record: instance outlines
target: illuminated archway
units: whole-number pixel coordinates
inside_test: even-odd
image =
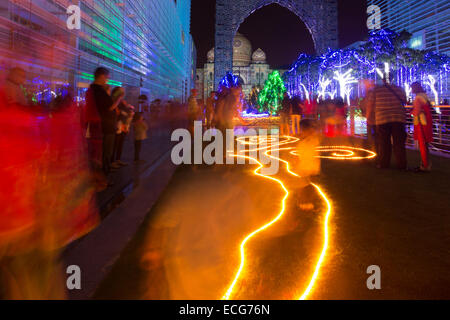
[[[244,20],[255,11],[267,5],[275,3],[288,9],[297,15],[305,24],[310,32],[317,52],[319,53],[324,52],[329,48],[336,48],[338,43],[337,8],[337,0],[216,0],[216,23],[215,46],[215,83],[216,87],[227,71],[232,70],[233,48],[233,39],[239,27]]]

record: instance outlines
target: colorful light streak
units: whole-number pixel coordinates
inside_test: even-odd
[[[372,159],[376,157],[376,153],[372,151],[366,149],[354,147],[346,146],[321,146],[316,148],[317,152],[332,152],[331,156],[324,156],[320,155],[315,157],[320,158],[338,160],[355,160]],[[355,156],[355,151],[356,151],[368,154],[365,156]],[[299,156],[295,149],[294,151],[290,151],[292,155]]]
[[[280,184],[280,185],[285,192],[285,194],[282,200],[282,206],[281,210],[277,216],[272,220],[256,230],[247,235],[241,243],[240,248],[240,252],[241,262],[238,270],[232,283],[225,294],[222,299],[225,300],[229,300],[234,288],[236,283],[240,276],[245,264],[245,244],[254,236],[258,233],[268,228],[280,219],[284,213],[286,207],[285,203],[289,193],[287,189],[281,180],[268,176],[259,173],[258,171],[264,167],[261,163],[254,158],[249,156],[239,155],[234,155],[237,157],[253,160],[258,163],[259,167],[254,170],[254,174],[262,177],[268,179],[272,180]]]
[[[224,300],[229,300],[240,277],[245,266],[245,244],[252,238],[259,233],[267,229],[281,219],[286,209],[286,201],[289,195],[289,191],[281,180],[276,178],[261,174],[259,171],[265,166],[255,158],[246,155],[238,154],[233,154],[234,157],[242,158],[255,161],[259,166],[253,171],[255,175],[271,180],[279,184],[285,193],[281,201],[281,209],[276,217],[259,228],[253,231],[244,238],[240,245],[240,265],[231,284],[222,298]],[[244,136],[237,139],[238,142],[245,145],[254,146],[255,148],[247,150],[243,150],[240,152],[251,152],[267,150],[263,153],[267,156],[280,161],[286,165],[286,169],[289,174],[301,178],[298,174],[290,170],[289,162],[278,157],[273,156],[270,152],[279,151],[287,151],[291,150],[290,154],[297,155],[293,147],[288,147],[280,148],[280,146],[294,143],[300,141],[296,137],[284,136],[282,141],[278,141],[278,139],[273,137],[269,138],[256,136]],[[307,298],[311,292],[318,277],[322,265],[324,261],[329,244],[329,222],[332,212],[332,204],[323,190],[316,184],[310,183],[316,190],[327,205],[327,209],[323,224],[323,233],[324,237],[322,249],[314,270],[307,287],[298,299],[303,300]],[[372,159],[377,155],[372,151],[360,148],[345,146],[322,146],[317,148],[317,152],[333,152],[331,156],[316,156],[322,158],[342,160],[351,160]],[[368,153],[368,156],[355,156],[355,151]],[[262,147],[257,147],[262,144]]]
[[[323,263],[328,248],[329,240],[329,221],[332,211],[332,206],[330,201],[326,195],[318,185],[311,183],[311,184],[318,192],[327,205],[327,211],[325,215],[324,227],[323,231],[324,237],[324,242],[320,256],[315,268],[315,270],[308,285],[306,289],[303,293],[297,300],[305,300],[310,293],[318,277],[320,269]]]
[[[238,154],[234,154],[233,156],[247,159],[255,161],[259,166],[254,170],[254,174],[267,179],[277,182],[285,192],[285,194],[281,202],[281,210],[275,218],[249,234],[245,237],[240,246],[240,254],[241,260],[239,268],[230,286],[222,298],[225,300],[229,300],[233,292],[235,286],[245,266],[245,246],[248,241],[257,234],[267,229],[279,220],[285,212],[286,206],[286,200],[289,196],[289,192],[282,180],[258,173],[263,168],[263,164],[253,157]],[[272,145],[278,140],[274,138],[262,138],[255,136],[250,137],[241,137],[237,139],[240,143],[251,146],[257,146],[263,143],[263,147],[258,147],[247,151],[251,152],[260,151],[266,149],[265,155],[276,159],[286,164],[287,171],[291,174],[299,177],[296,173],[292,172],[289,167],[289,162],[277,157],[272,156],[269,152],[284,150],[290,150],[293,148],[275,148],[282,145],[294,143],[300,139],[293,137],[283,137],[286,139],[277,143],[276,145]],[[242,152],[246,152],[246,149]]]

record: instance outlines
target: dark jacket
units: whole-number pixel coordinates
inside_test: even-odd
[[[283,99],[280,111],[280,114],[287,115],[289,115],[291,108],[291,99],[288,97],[287,97]]]
[[[113,100],[104,89],[101,85],[91,84],[87,94],[87,106],[95,106],[101,120],[102,130],[103,134],[115,134],[116,130],[117,114],[115,110],[109,110],[113,104]]]

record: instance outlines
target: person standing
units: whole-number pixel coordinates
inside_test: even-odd
[[[16,67],[11,69],[4,84],[3,89],[5,96],[7,106],[14,105],[27,106],[28,102],[26,97],[24,93],[23,86],[26,81],[26,74],[24,70]]]
[[[130,105],[124,100],[122,100],[117,109],[117,129],[115,138],[113,152],[111,168],[116,168],[128,165],[126,162],[121,161],[121,157],[123,149],[124,142],[127,134],[128,134],[131,121],[133,117],[134,113],[133,111],[134,107]],[[125,91],[123,87],[115,87],[111,95],[114,102],[121,96],[125,94]]]
[[[212,128],[212,124],[214,116],[214,113],[216,101],[216,92],[214,91],[212,91],[207,99],[206,104],[205,111],[205,115],[206,125],[207,129],[208,129]]]
[[[374,108],[375,112],[376,132],[379,143],[379,160],[377,166],[379,168],[388,168],[390,165],[392,148],[393,149],[398,170],[406,170],[407,166],[406,151],[405,147],[406,139],[406,111],[404,106],[406,103],[406,95],[403,89],[395,85],[388,83],[384,78],[383,84],[375,87],[371,96],[368,108]]]
[[[371,80],[366,80],[362,82],[366,92],[366,95],[362,101],[361,100],[360,106],[366,118],[367,128],[368,143],[370,149],[378,154],[379,153],[376,132],[375,111],[374,104],[369,103],[373,98],[373,90],[375,86],[374,82]]]
[[[223,129],[234,129],[234,117],[238,115],[238,111],[240,106],[241,92],[241,87],[232,87],[229,94],[225,97],[222,113]],[[225,135],[226,131],[222,133]]]
[[[431,108],[431,104],[428,97],[420,83],[416,82],[411,85],[412,93],[416,95],[413,104],[412,114],[414,118],[414,140],[418,141],[422,161],[420,166],[414,170],[417,172],[427,172],[431,171],[431,162],[429,158],[429,145],[433,140],[433,130]]]
[[[335,110],[334,117],[335,131],[336,135],[340,136],[344,136],[346,133],[346,119],[347,107],[345,101],[340,97],[339,97],[335,99]]]
[[[105,90],[105,86],[109,79],[109,72],[106,68],[100,67],[95,70],[94,76],[94,80],[89,89],[87,95],[87,100],[92,99],[92,101],[87,101],[87,105],[92,104],[95,106],[100,118],[102,138],[102,166],[103,170],[106,175],[111,172],[111,161],[113,153],[114,143],[116,132],[116,120],[117,116],[116,111],[124,96],[124,93],[120,94],[115,102],[114,102],[112,98]]]
[[[134,124],[135,146],[135,154],[134,161],[137,163],[142,162],[141,158],[140,160],[140,154],[142,147],[142,141],[147,139],[147,133],[148,127],[147,123],[146,123],[142,113],[138,113],[135,120]]]
[[[225,127],[223,115],[223,111],[225,107],[225,103],[227,98],[230,93],[230,89],[228,88],[224,88],[218,93],[217,100],[215,105],[214,118],[214,125],[217,130],[221,131],[222,134],[225,134]]]
[[[289,135],[289,115],[291,108],[291,100],[287,92],[285,92],[284,95],[279,114],[280,114],[280,134],[283,135]]]
[[[299,97],[295,96],[292,100],[291,105],[290,117],[291,119],[292,135],[296,135],[300,134],[300,124],[303,107],[303,106]]]
[[[201,111],[197,101],[197,90],[192,88],[191,93],[191,94],[188,99],[188,113],[189,129],[192,135],[194,132],[194,122],[199,119],[199,118]]]

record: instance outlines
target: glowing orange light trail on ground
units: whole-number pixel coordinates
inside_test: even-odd
[[[331,215],[332,209],[331,202],[326,195],[319,186],[311,182],[310,184],[316,189],[327,205],[327,211],[325,215],[324,227],[323,231],[324,235],[324,242],[319,259],[316,265],[315,270],[313,274],[307,287],[298,300],[305,300],[310,293],[314,285],[325,257],[328,246],[329,240],[329,219]],[[282,162],[286,164],[287,171],[292,175],[301,178],[298,174],[290,170],[289,166],[289,162],[277,157],[275,157],[268,155],[268,151],[266,151],[266,155],[270,157],[275,158]],[[290,150],[293,148],[281,148],[273,151],[286,150]]]
[[[314,272],[308,285],[306,289],[300,297],[299,300],[305,300],[310,293],[314,285],[319,273],[320,269],[325,257],[328,246],[329,240],[329,219],[331,215],[332,209],[331,203],[327,196],[321,189],[317,184],[311,183],[312,187],[313,185],[327,204],[327,212],[325,216],[324,227],[324,242],[322,250]]]
[[[275,218],[261,227],[247,235],[241,243],[240,248],[240,252],[241,260],[239,268],[230,286],[222,298],[225,300],[229,300],[245,265],[245,245],[252,237],[273,225],[283,216],[286,208],[286,200],[289,195],[289,191],[281,180],[258,173],[265,166],[254,157],[236,154],[232,154],[235,157],[243,158],[255,161],[259,166],[254,170],[254,174],[276,182],[281,186],[285,193],[281,203],[281,210]],[[303,301],[309,295],[318,277],[320,269],[324,261],[329,243],[329,222],[332,211],[332,204],[323,190],[317,185],[311,182],[310,184],[315,188],[327,205],[327,211],[325,215],[323,230],[324,238],[322,249],[313,274],[309,282],[307,287],[298,299]],[[324,146],[317,148],[318,152],[333,152],[332,156],[316,156],[319,158],[336,159],[340,160],[345,159],[357,160],[374,158],[376,155],[374,152],[360,148],[341,146]],[[277,141],[276,147],[297,142],[299,139],[294,137],[284,136],[288,139],[281,142],[274,138],[261,138],[257,136],[241,137],[236,140],[243,144],[251,146],[257,146],[262,143],[273,143]],[[262,147],[250,150],[248,152],[252,152],[267,149],[264,154],[269,157],[276,159],[286,164],[287,171],[292,175],[301,178],[298,174],[290,170],[289,162],[280,158],[269,154],[270,152],[286,150],[291,150],[295,147],[279,148],[274,148],[273,146],[265,145]],[[354,151],[367,152],[369,155],[365,157],[356,157]],[[289,152],[294,155],[297,155],[296,150]],[[243,149],[243,153],[248,151]],[[249,139],[248,143],[245,139]]]
[[[262,177],[268,179],[275,181],[280,184],[280,185],[285,192],[285,194],[282,200],[282,206],[281,210],[277,216],[271,221],[267,223],[261,227],[247,235],[241,243],[240,248],[241,261],[240,266],[231,285],[225,294],[222,299],[229,300],[235,285],[240,276],[245,264],[245,245],[248,241],[251,238],[258,233],[266,229],[272,225],[276,222],[281,218],[285,211],[285,202],[289,194],[288,190],[284,185],[281,180],[261,174],[258,171],[264,166],[256,159],[252,157],[240,155],[233,155],[236,157],[244,158],[255,161],[259,164],[258,168],[254,170],[254,174]]]

